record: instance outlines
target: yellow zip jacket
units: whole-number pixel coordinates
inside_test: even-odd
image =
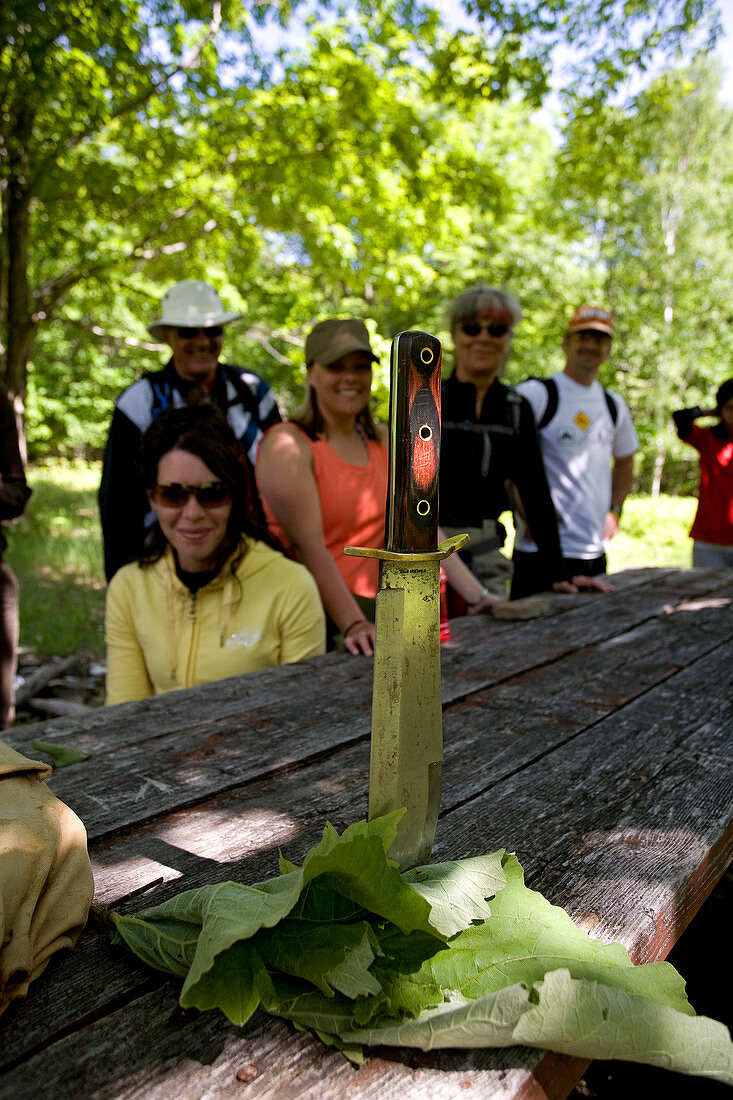
[[[217,576],[194,595],[178,578],[170,546],[161,560],[142,568],[135,562],[122,568],[114,575],[107,592],[105,630],[107,650],[107,705],[119,703],[213,681],[280,664],[290,663],[325,652],[325,619],[316,584],[308,570],[260,541],[248,540],[248,549],[232,577],[229,560]]]

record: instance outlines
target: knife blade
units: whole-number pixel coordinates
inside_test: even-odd
[[[384,549],[346,547],[345,553],[379,558],[380,564],[379,591],[377,595],[369,795],[369,819],[402,807],[406,810],[389,854],[404,869],[429,861],[440,805],[442,786],[442,714],[440,676],[440,561],[466,542],[468,536],[457,536],[437,547],[440,437],[440,390],[441,342],[424,332],[404,332],[393,340],[390,376],[390,449]]]

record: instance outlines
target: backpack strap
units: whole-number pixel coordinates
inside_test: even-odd
[[[171,384],[167,377],[150,374],[144,375],[151,388],[153,398],[150,411],[151,415],[151,423],[159,414],[173,405],[173,392]]]
[[[604,389],[604,395],[607,406],[612,422],[615,428],[618,418],[618,407],[613,395]]]
[[[544,411],[537,425],[538,431],[547,427],[555,416],[558,406],[558,389],[554,378],[537,378],[532,379],[541,382],[547,391],[547,403]],[[618,407],[615,399],[611,393],[604,389],[603,391],[605,400],[614,428],[618,419]]]
[[[508,387],[507,398],[507,406],[509,413],[510,425],[514,436],[518,433],[520,425],[522,398],[512,387]]]
[[[558,392],[557,385],[554,378],[540,378],[536,380],[543,384],[547,393],[547,403],[544,411],[539,421],[536,426],[538,431],[547,427],[554,417],[557,411],[558,405]]]

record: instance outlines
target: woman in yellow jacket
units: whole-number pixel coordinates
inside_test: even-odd
[[[253,486],[240,449],[223,417],[211,406],[190,406],[161,413],[142,437],[141,476],[157,519],[148,536],[144,558],[119,570],[109,585],[106,608],[107,704],[119,703],[298,660],[324,652],[324,616],[316,585],[308,571],[276,550],[258,514]]]

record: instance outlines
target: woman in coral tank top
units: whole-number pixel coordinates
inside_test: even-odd
[[[374,643],[374,602],[378,589],[378,562],[342,554],[345,545],[383,547],[388,464],[387,429],[375,424],[369,406],[374,356],[365,324],[357,319],[330,319],[316,324],[307,338],[305,349],[307,386],[304,404],[291,421],[272,426],[263,438],[256,466],[256,476],[271,531],[306,565],[316,580],[327,615],[343,638],[347,651],[372,655]],[[456,555],[448,561],[461,575],[448,578],[476,612],[487,607],[492,600]]]

